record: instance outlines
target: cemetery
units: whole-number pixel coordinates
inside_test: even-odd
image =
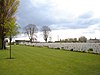
[[[27,43],[23,42],[25,43],[21,42],[20,44],[29,45],[27,46],[32,46],[45,47],[59,49],[70,50],[84,52],[88,52],[89,49],[93,49],[93,50],[92,54],[93,53],[99,54],[100,52],[100,43],[29,43],[25,42]]]
[[[83,1],[55,0],[5,0],[0,0],[0,75],[100,75],[100,35],[98,35],[100,32],[100,12],[98,12],[99,8],[100,2],[87,1]],[[82,11],[84,6],[86,10]],[[92,9],[94,8],[95,9],[96,7],[97,11]],[[83,3],[85,4],[80,4]]]

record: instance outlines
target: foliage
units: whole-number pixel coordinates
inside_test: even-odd
[[[19,0],[0,0],[0,37],[2,41],[2,48],[6,48],[4,47],[5,45],[4,45],[4,39],[8,34],[11,35],[11,32],[12,34],[15,34],[15,33],[12,33],[14,30],[17,27],[15,26],[16,19],[15,19],[15,14],[17,10],[17,8],[19,4]],[[10,33],[10,34],[9,33]]]
[[[93,53],[93,49],[91,48],[89,48],[88,51],[89,53]]]
[[[21,28],[16,24],[15,20],[11,20],[13,21],[7,23],[6,25],[5,23],[5,28],[8,29],[8,32],[6,32],[6,36],[11,36],[9,35],[13,36],[17,35],[19,33],[18,29]]]
[[[43,33],[43,36],[46,43],[48,38],[48,37],[51,30],[48,26],[43,26],[41,29]]]
[[[4,28],[4,33],[9,32],[7,31],[11,29],[8,28],[13,26],[12,25],[12,24],[15,25],[13,24],[17,21],[15,21],[15,16],[14,16],[16,11],[19,4],[19,0],[0,0],[0,23],[1,29]],[[7,29],[6,25],[8,24],[9,26]],[[13,22],[13,23],[12,23],[12,22]]]
[[[57,42],[66,42],[70,43],[71,42],[75,43],[76,42],[80,42],[76,39],[78,38],[69,38],[67,39],[60,39],[60,41],[54,41]]]
[[[27,25],[24,29],[25,32],[28,36],[30,40],[30,42],[34,41],[36,38],[36,37],[35,33],[37,33],[38,29],[36,25],[32,24],[28,24],[30,25]]]
[[[84,36],[82,36],[79,38],[79,42],[86,42],[87,40],[88,39]]]
[[[91,48],[89,49],[87,50],[89,51],[93,51],[93,49]]]
[[[2,51],[0,51],[0,75],[100,75],[100,55],[96,55],[85,53],[81,53],[77,52],[67,51],[52,49],[44,48],[46,47],[40,48],[36,47],[22,46],[12,46],[12,57],[15,59],[5,59],[9,57],[9,52],[8,50]]]

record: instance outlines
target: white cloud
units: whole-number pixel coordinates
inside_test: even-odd
[[[73,17],[77,17],[83,13],[85,13],[89,11],[93,12],[95,17],[100,17],[100,13],[99,15],[100,11],[99,12],[100,3],[99,5],[100,1],[100,0],[31,0],[34,6],[38,6],[37,7],[46,5],[48,8],[49,10],[50,8],[51,12],[56,13],[53,15],[59,14],[56,16],[60,15],[58,16],[63,15],[67,15],[65,14],[71,15],[72,19]]]
[[[94,23],[95,25],[97,19],[98,20],[100,18],[100,14],[98,13],[100,13],[99,9],[100,5],[99,3],[100,1],[98,0],[31,0],[32,4],[33,2],[33,8],[34,6],[37,10],[38,8],[37,14],[40,15],[36,17],[42,16],[43,17],[44,15],[44,18],[39,17],[44,21],[45,21],[45,22],[49,20],[52,23],[50,24],[51,23],[47,24],[55,27],[56,27],[56,25],[58,26],[59,24],[59,27],[64,28],[64,27],[67,28],[71,27],[74,28],[72,27],[78,28],[83,27],[87,27]],[[89,20],[85,19],[87,15],[88,16],[92,17],[90,18],[94,20]],[[84,18],[84,19],[80,19],[80,17],[78,16],[82,15],[84,15],[82,14],[86,15]],[[86,23],[88,25],[81,26]],[[69,23],[70,21],[70,25]],[[78,26],[77,24],[78,22]],[[39,12],[41,13],[38,13]],[[91,24],[88,24],[89,23]]]
[[[100,36],[98,35],[100,32],[100,9],[99,11],[100,7],[100,0],[27,0],[27,2],[24,6],[20,11],[23,13],[21,14],[20,12],[20,15],[16,18],[18,18],[18,22],[21,21],[19,22],[23,25],[30,23],[34,23],[34,24],[42,26],[43,25],[47,25],[51,27],[53,29],[60,29],[58,30],[52,30],[52,36],[53,40],[57,40],[59,34],[59,38],[64,39],[62,38],[66,38],[77,37],[75,38],[82,36],[86,36],[88,38],[96,38],[94,37],[100,38]],[[40,33],[38,34],[37,34],[40,40],[40,36],[41,37],[42,37]],[[30,7],[26,9],[25,6],[27,6],[27,8],[29,4]],[[28,1],[31,1],[30,5],[28,2]],[[23,0],[23,4],[25,3],[24,0]],[[41,39],[43,42],[43,38],[41,38]]]

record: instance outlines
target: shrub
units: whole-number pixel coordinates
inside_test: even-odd
[[[89,48],[88,51],[89,53],[93,53],[93,49],[91,48]]]
[[[70,51],[73,51],[73,49],[70,49]]]
[[[60,48],[64,50],[64,47],[62,47]]]
[[[83,53],[85,53],[85,51],[80,51]]]
[[[56,48],[54,49],[61,49],[58,47]]]

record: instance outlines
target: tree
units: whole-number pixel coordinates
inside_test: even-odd
[[[68,39],[66,37],[65,42],[68,42]]]
[[[41,30],[42,30],[43,34],[43,36],[46,43],[48,38],[48,37],[51,30],[48,26],[43,26]]]
[[[33,42],[36,38],[34,37],[36,37],[35,33],[37,33],[38,29],[36,26],[37,25],[31,24],[27,25],[25,28],[25,32],[28,36],[30,40],[30,42]]]
[[[69,42],[73,42],[73,38],[69,38],[68,40]]]
[[[5,47],[4,40],[5,38],[8,34],[9,32],[11,36],[11,33],[10,33],[13,29],[14,31],[15,26],[16,28],[15,21],[16,23],[15,14],[19,4],[19,0],[0,0],[0,38],[2,42],[1,41],[2,45],[2,49],[6,48]]]
[[[79,42],[86,42],[87,40],[88,39],[84,36],[82,36],[79,38]]]
[[[73,38],[73,42],[77,42],[77,38]]]

